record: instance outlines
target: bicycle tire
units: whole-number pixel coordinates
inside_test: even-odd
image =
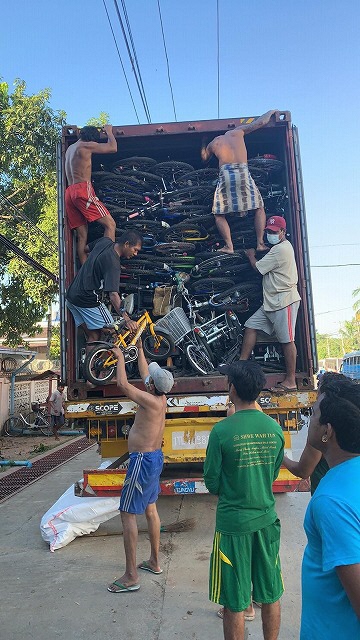
[[[175,254],[180,255],[186,252],[194,253],[196,248],[194,244],[190,243],[182,242],[171,242],[169,243],[160,243],[155,246],[155,251],[158,253],[168,255],[173,255]]]
[[[194,167],[191,165],[183,162],[175,161],[168,161],[166,162],[159,163],[152,167],[152,171],[157,175],[161,176],[164,180],[170,177],[174,181],[176,182],[176,177],[180,177],[182,175],[191,171],[194,171]]]
[[[157,165],[157,161],[154,159],[149,157],[131,156],[133,157],[124,158],[116,161],[112,166],[112,171],[115,173],[120,173],[120,174],[124,171],[131,169],[135,169],[141,171],[146,171],[151,168],[152,169]],[[117,172],[114,170],[117,169]]]
[[[252,158],[248,160],[248,165],[251,173],[251,167],[255,167],[257,168],[264,169],[268,174],[276,173],[282,170],[283,166],[284,166],[283,162],[276,159],[271,158],[255,157],[257,158]]]
[[[191,282],[191,288],[192,292],[199,294],[208,295],[213,294],[224,291],[230,288],[235,285],[234,280],[227,278],[206,278],[199,281]]]
[[[206,168],[202,168],[188,173],[182,176],[178,182],[180,185],[191,186],[200,186],[206,184],[210,184],[215,186],[216,182],[217,182],[219,173],[217,169],[208,167]]]
[[[100,377],[100,372],[104,371],[103,364],[105,360],[109,357],[110,353],[109,349],[99,346],[90,350],[86,356],[84,363],[84,374],[87,380],[96,386],[105,384],[111,381],[116,372],[116,364],[105,368],[105,377]],[[92,373],[98,371],[98,374]]]
[[[13,417],[7,419],[4,423],[2,429],[2,433],[6,436],[19,436],[23,434],[24,428],[22,421],[19,417]]]
[[[157,338],[160,338],[160,347],[156,345],[154,340],[154,336],[149,332],[144,335],[142,339],[143,347],[145,355],[150,359],[154,361],[160,361],[168,358],[174,349],[174,343],[170,335],[166,333],[156,329],[155,332]]]
[[[204,351],[199,344],[190,343],[186,347],[185,351],[187,359],[194,370],[202,375],[208,375],[214,371],[214,367],[207,355]]]

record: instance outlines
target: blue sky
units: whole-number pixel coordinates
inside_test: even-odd
[[[360,263],[358,230],[360,183],[358,175],[359,155],[360,40],[357,33],[360,20],[360,2],[353,0],[329,0],[322,2],[286,0],[253,0],[250,4],[236,0],[219,0],[220,28],[220,118],[259,115],[271,108],[291,111],[293,121],[299,129],[312,266]],[[12,0],[2,6],[2,34],[0,44],[0,74],[10,85],[17,76],[26,81],[29,94],[49,86],[52,90],[52,107],[67,111],[69,124],[83,125],[87,119],[104,111],[109,113],[112,124],[131,124],[137,121],[115,47],[102,0],[79,0],[43,1]],[[217,118],[217,89],[216,0],[160,0],[178,121]],[[157,0],[127,0],[126,4],[152,121],[168,122],[174,119],[160,28]],[[320,268],[314,266],[312,273],[317,328],[322,332],[337,333],[340,323],[352,317],[352,290],[360,286],[360,266]],[[115,13],[113,0],[106,0],[140,120],[146,122]]]

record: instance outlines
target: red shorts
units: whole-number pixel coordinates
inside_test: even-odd
[[[111,215],[96,195],[91,182],[82,182],[71,185],[66,189],[65,196],[65,203],[68,222],[71,229],[87,224],[89,222],[93,222],[103,217]]]

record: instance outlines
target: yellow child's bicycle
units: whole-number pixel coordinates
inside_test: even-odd
[[[105,342],[98,342],[96,346],[87,353],[84,363],[84,374],[87,380],[95,385],[102,385],[110,382],[116,372],[117,360],[111,350],[113,346],[119,347],[123,351],[125,359],[125,363],[129,363],[137,359],[138,355],[138,349],[136,345],[139,338],[142,338],[144,352],[147,357],[154,361],[167,359],[174,347],[174,343],[170,335],[166,332],[157,329],[147,310],[143,310],[142,314],[136,321],[139,329],[133,334],[124,327],[124,323],[108,325],[104,329],[111,329],[116,337],[112,344]]]

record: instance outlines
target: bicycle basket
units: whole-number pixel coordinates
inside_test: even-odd
[[[32,402],[31,404],[31,408],[33,412],[38,412],[40,408],[38,402]]]
[[[184,336],[191,332],[191,327],[190,322],[184,310],[180,307],[176,307],[155,323],[155,330],[157,329],[165,331],[171,336],[175,344],[178,344]]]

